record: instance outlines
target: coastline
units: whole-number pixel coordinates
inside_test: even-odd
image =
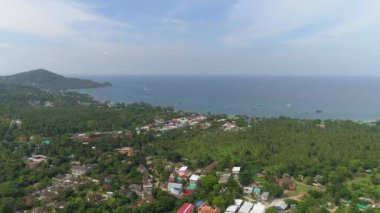
[[[367,82],[365,77],[354,80],[350,77],[277,77],[249,76],[247,78],[209,77],[147,76],[120,76],[116,77],[110,76],[91,76],[92,80],[108,81],[112,83],[112,87],[78,90],[78,92],[88,94],[101,102],[122,103],[128,104],[138,102],[143,102],[158,106],[170,106],[178,110],[201,113],[206,113],[236,115],[243,115],[259,117],[278,117],[282,116],[301,119],[342,120],[350,120],[367,123],[375,122],[380,115],[380,101],[374,98],[373,91],[380,90],[380,78],[375,78]],[[323,112],[316,113],[317,109]]]

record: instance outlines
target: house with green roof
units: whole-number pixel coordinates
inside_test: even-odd
[[[256,186],[253,190],[253,191],[258,197],[261,193],[261,189],[257,187]]]
[[[49,140],[44,140],[40,143],[43,145],[48,145],[52,142]]]

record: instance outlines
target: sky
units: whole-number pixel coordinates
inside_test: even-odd
[[[193,0],[52,0],[0,0],[0,76],[41,68],[65,75],[251,75],[380,75],[380,1],[373,0]]]

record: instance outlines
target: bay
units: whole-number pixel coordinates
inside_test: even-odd
[[[334,77],[330,76],[316,77],[308,76],[201,76],[84,76],[90,79],[103,82],[108,81],[112,83],[112,87],[81,90],[79,91],[91,95],[97,99],[103,101],[131,103],[138,102],[146,102],[154,105],[169,106],[185,111],[205,113],[225,113],[230,115],[245,114],[250,116],[271,117],[285,116],[297,118],[344,119],[367,121],[375,121],[380,114],[380,77],[360,77],[356,76],[346,77],[339,76]]]

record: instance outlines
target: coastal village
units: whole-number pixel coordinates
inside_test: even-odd
[[[242,185],[239,176],[244,169],[239,165],[227,168],[220,167],[217,161],[211,162],[204,167],[191,167],[187,165],[189,159],[180,159],[176,162],[159,160],[154,156],[144,156],[144,160],[137,164],[133,162],[142,153],[144,148],[139,150],[132,147],[119,147],[108,153],[103,153],[103,159],[113,161],[123,155],[121,165],[130,165],[140,179],[123,177],[117,173],[106,174],[100,173],[96,175],[91,173],[99,167],[98,163],[88,164],[78,161],[71,161],[68,173],[63,175],[58,175],[52,178],[51,184],[37,190],[31,190],[30,194],[24,198],[24,204],[27,206],[38,200],[42,205],[31,210],[32,213],[45,212],[52,208],[59,209],[64,209],[67,205],[64,199],[68,192],[82,187],[91,186],[84,195],[87,202],[102,202],[110,199],[117,194],[131,198],[137,196],[138,203],[129,207],[133,209],[141,205],[156,202],[152,191],[159,189],[168,193],[179,200],[184,200],[183,204],[177,209],[176,213],[264,213],[268,209],[274,209],[280,212],[297,212],[297,203],[305,197],[308,190],[322,191],[327,190],[323,184],[323,177],[317,175],[311,180],[305,180],[303,176],[294,177],[284,174],[275,181],[280,192],[280,196],[271,193],[265,183],[266,173],[255,173],[255,181]],[[158,138],[162,132],[188,128],[197,128],[206,129],[217,123],[220,131],[243,131],[251,126],[239,127],[234,118],[212,119],[202,115],[190,115],[185,117],[177,118],[166,121],[158,117],[152,123],[136,128],[135,132],[125,131],[95,132],[77,133],[71,136],[73,142],[87,146],[89,150],[97,150],[96,144],[103,137],[128,139],[140,134],[152,133]],[[204,186],[203,180],[212,177],[216,177],[219,190],[221,196],[228,191],[232,182],[236,183],[239,191],[238,196],[223,209],[210,200],[197,200],[193,202],[188,202],[192,195]],[[25,158],[26,168],[37,170],[42,166],[47,166],[52,161],[51,157],[35,153]],[[379,203],[369,198],[361,197],[362,204],[358,204],[358,208],[364,210],[371,208],[375,209],[380,207]],[[45,147],[54,142],[46,138],[41,138],[41,147]],[[16,128],[21,128],[22,120],[14,120],[10,125]],[[330,203],[326,203],[326,210],[333,212],[337,207]],[[315,127],[326,128],[326,124],[322,123]],[[350,205],[348,200],[340,200],[346,205]]]
[[[380,213],[380,97],[380,29],[380,0],[162,0],[158,1],[136,0],[0,0],[0,213]]]

